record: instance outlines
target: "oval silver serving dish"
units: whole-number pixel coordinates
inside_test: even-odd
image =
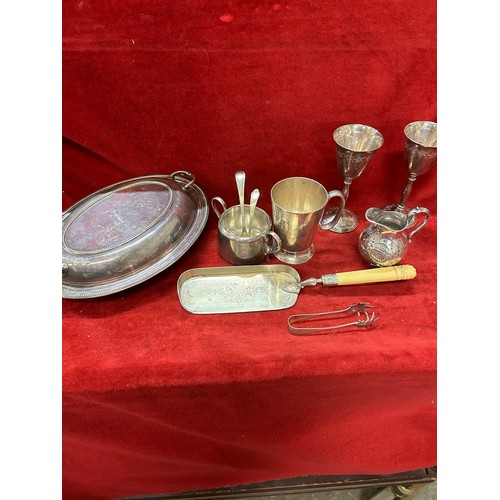
[[[120,182],[99,190],[76,203],[62,214],[62,297],[78,299],[109,295],[140,283],[164,270],[178,260],[195,242],[205,227],[208,217],[208,208],[205,193],[194,183],[195,177],[187,171],[178,171],[168,175],[155,175],[136,178]]]

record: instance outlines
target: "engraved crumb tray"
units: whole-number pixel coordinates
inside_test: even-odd
[[[293,306],[297,301],[298,293],[290,293],[286,291],[286,285],[296,284],[301,280],[297,271],[288,265],[252,265],[250,266],[233,266],[191,269],[182,273],[178,280],[177,288],[179,299],[183,308],[194,314],[238,313],[243,312],[266,311],[283,309]]]
[[[99,190],[76,203],[62,214],[62,294],[64,298],[80,299],[108,295],[136,285],[159,273],[177,261],[195,242],[205,227],[208,217],[208,207],[205,193],[194,183],[195,177],[190,172],[178,171],[168,175],[155,175],[136,178],[120,182]]]

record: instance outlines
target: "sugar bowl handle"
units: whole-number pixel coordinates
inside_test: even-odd
[[[282,245],[281,238],[273,231],[268,231],[265,236],[266,240],[266,255],[273,254],[278,252],[281,251]]]
[[[221,197],[216,196],[211,200],[211,204],[214,211],[218,219],[220,219],[222,213],[226,211],[227,207],[224,201]],[[222,208],[222,212],[220,212],[216,205],[216,202],[219,203]]]

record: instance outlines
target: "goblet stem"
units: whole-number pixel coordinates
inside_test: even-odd
[[[343,193],[344,199],[346,203],[349,195],[349,193],[350,185],[353,179],[347,178],[344,180],[344,185],[342,193]]]
[[[412,190],[413,184],[417,176],[415,174],[411,174],[405,187],[404,191],[403,191],[401,199],[396,208],[396,211],[401,212],[405,209],[406,202]]]

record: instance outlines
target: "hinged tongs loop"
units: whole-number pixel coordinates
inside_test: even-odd
[[[327,334],[332,330],[354,326],[355,327],[368,327],[380,318],[375,318],[375,314],[366,311],[367,308],[375,308],[366,302],[359,302],[351,305],[345,309],[336,311],[308,314],[301,314],[293,315],[288,318],[288,328],[290,333],[294,335],[314,335]],[[357,321],[324,327],[299,327],[293,325],[305,320],[314,319],[332,315],[342,314],[342,313],[353,314],[355,313],[359,316]]]

